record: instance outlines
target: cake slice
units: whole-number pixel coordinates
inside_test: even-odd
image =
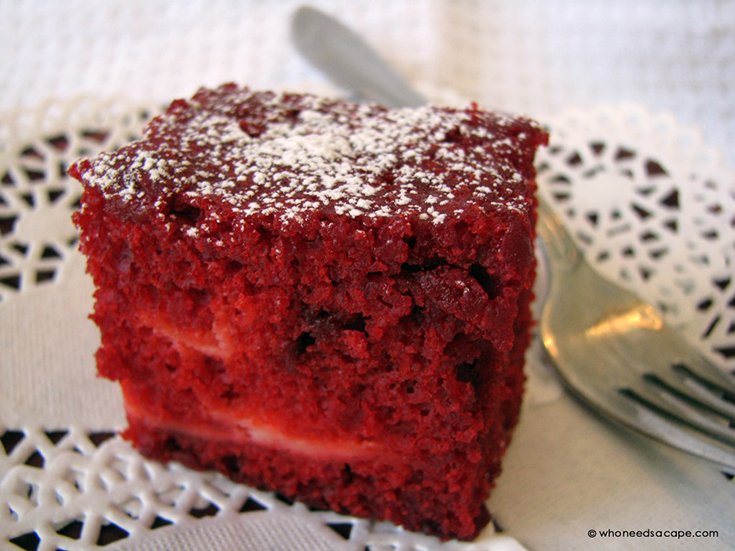
[[[121,383],[129,425],[124,435],[147,457],[221,471],[235,480],[275,491],[315,507],[384,520],[446,538],[472,539],[489,520],[485,504],[518,417],[524,380],[523,359],[530,337],[536,207],[533,156],[548,135],[533,122],[477,109],[422,108],[394,110],[307,95],[264,92],[228,85],[199,91],[191,100],[178,100],[148,125],[143,138],[118,150],[78,161],[68,172],[85,186],[81,208],[74,216],[97,290],[93,318],[102,332],[97,359],[99,374]]]

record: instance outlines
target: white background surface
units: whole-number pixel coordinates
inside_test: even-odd
[[[614,101],[641,103],[653,111],[670,110],[682,123],[698,126],[735,166],[735,117],[735,2],[724,0],[547,0],[376,0],[369,2],[322,0],[313,3],[333,12],[360,31],[409,77],[435,85],[449,86],[490,106],[541,116],[567,107]],[[99,0],[0,0],[0,109],[33,104],[47,97],[66,97],[80,92],[161,100],[190,95],[199,85],[214,85],[231,80],[259,87],[294,85],[319,78],[294,53],[288,39],[288,16],[299,2],[292,0],[103,1]]]

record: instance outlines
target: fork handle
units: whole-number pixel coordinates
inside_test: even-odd
[[[580,250],[576,245],[557,214],[549,206],[543,198],[538,196],[538,233],[542,241],[543,247],[553,271],[568,271],[574,268],[580,261],[582,257]]]
[[[398,73],[376,53],[374,49],[352,30],[334,18],[312,7],[303,6],[294,13],[291,27],[294,44],[309,61],[324,72],[333,82],[355,94],[356,98],[364,98],[381,103],[390,107],[416,107],[426,103],[426,99],[408,85]]]

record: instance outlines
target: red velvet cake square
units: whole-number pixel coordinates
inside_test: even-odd
[[[523,361],[532,321],[529,308],[535,271],[533,240],[536,215],[534,153],[548,137],[534,122],[479,110],[426,107],[394,110],[307,95],[262,92],[226,85],[176,102],[148,125],[143,138],[118,150],[75,163],[69,173],[85,185],[81,209],[74,217],[97,289],[93,318],[102,332],[97,364],[100,374],[121,383],[129,425],[124,435],[148,457],[219,471],[256,487],[271,489],[315,507],[384,520],[446,538],[472,539],[489,519],[485,504],[518,416],[524,380]]]

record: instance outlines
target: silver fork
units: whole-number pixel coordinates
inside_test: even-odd
[[[550,270],[551,286],[544,305],[540,328],[543,344],[561,377],[574,394],[609,418],[676,448],[708,460],[735,474],[735,379],[715,366],[667,325],[655,309],[635,295],[601,276],[591,268],[559,219],[541,199],[538,229]],[[310,7],[302,7],[293,15],[292,38],[302,55],[340,86],[354,93],[357,98],[374,100],[394,107],[419,105],[426,102],[355,33],[330,16]]]

